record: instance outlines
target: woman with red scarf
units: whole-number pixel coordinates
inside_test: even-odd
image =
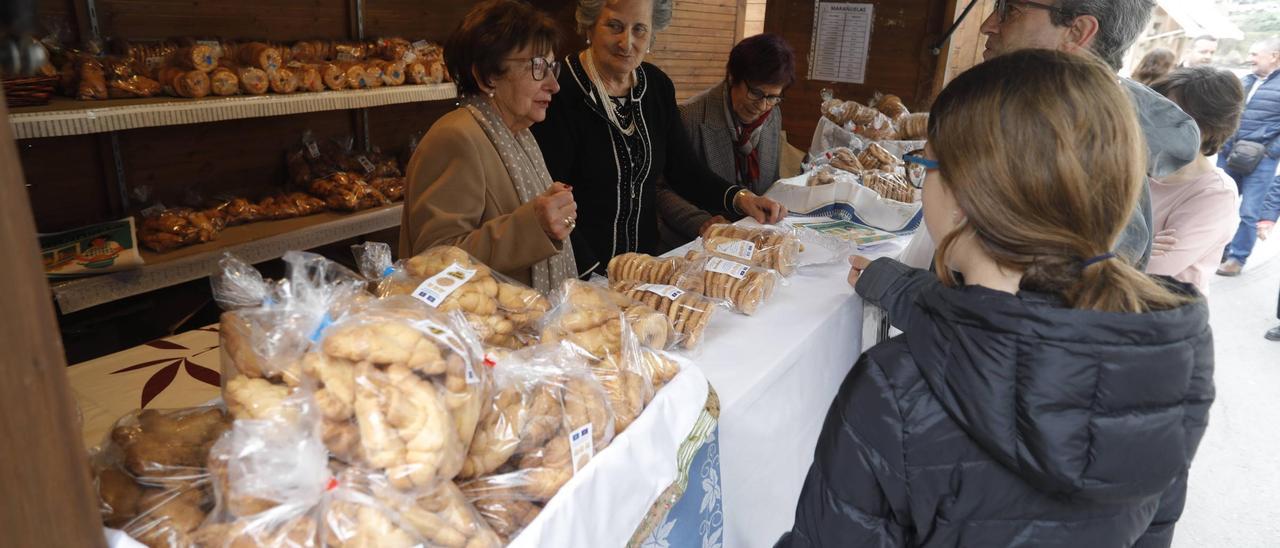
[[[783,145],[781,104],[785,90],[795,81],[794,51],[780,35],[762,34],[745,39],[735,46],[729,56],[726,79],[680,106],[681,116],[695,153],[701,161],[720,176],[762,196],[779,177],[779,166]],[[660,187],[658,192],[659,226],[662,239],[667,246],[675,247],[695,238],[710,225],[737,216],[723,211],[705,211],[665,187]]]

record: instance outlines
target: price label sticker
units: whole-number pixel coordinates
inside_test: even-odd
[[[361,155],[357,157],[357,160],[364,169],[366,174],[370,174],[374,172],[376,167],[373,163],[364,156]]]
[[[467,384],[476,384],[480,382],[480,378],[473,368],[470,360],[465,358],[468,354],[464,352],[462,342],[449,330],[434,321],[424,319],[412,322],[416,328],[449,347],[458,357],[463,357],[465,365],[464,376]]]
[[[423,282],[413,291],[413,296],[434,308],[438,306],[454,292],[471,279],[478,271],[464,268],[455,263],[443,271]]]
[[[587,425],[574,429],[570,434],[570,438],[571,454],[575,473],[581,470],[589,461],[594,456],[594,452],[592,430],[592,424],[588,423]]]
[[[313,141],[306,142],[306,147],[310,156],[314,159],[320,157],[320,151],[317,143]]]
[[[685,291],[670,285],[648,284],[644,284],[637,287],[636,289],[656,294],[673,301],[684,295]]]
[[[749,261],[753,259],[755,252],[755,243],[745,240],[733,240],[735,241],[719,244],[716,248],[717,252],[744,260]]]
[[[412,43],[411,46],[415,49],[423,49],[429,46],[431,44],[426,40],[420,40]]]
[[[717,257],[711,257],[708,261],[705,267],[705,271],[724,274],[740,280],[744,279],[749,270],[748,266],[743,264]]]
[[[406,51],[401,60],[405,63],[411,63],[416,60],[417,56],[413,51]]]

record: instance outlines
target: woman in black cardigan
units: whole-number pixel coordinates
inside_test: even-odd
[[[571,186],[579,208],[578,227],[572,238],[580,274],[604,272],[611,257],[628,252],[654,253],[658,246],[656,192],[658,177],[664,177],[671,189],[704,209],[736,211],[765,223],[775,223],[787,214],[783,206],[722,179],[696,159],[679,116],[673,83],[660,69],[642,60],[652,42],[652,32],[665,28],[671,20],[672,0],[579,0],[576,17],[580,32],[587,36],[588,50],[567,56],[559,79],[561,91],[549,107],[546,120],[532,128],[553,179]]]

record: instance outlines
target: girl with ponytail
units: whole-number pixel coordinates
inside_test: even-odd
[[[1191,285],[1144,275],[1112,252],[1142,190],[1144,141],[1131,103],[1111,70],[1095,59],[1045,50],[1026,50],[997,57],[960,75],[934,101],[924,156],[908,158],[928,168],[923,197],[926,226],[937,245],[934,274],[884,258],[853,271],[856,290],[868,302],[885,308],[892,323],[906,333],[868,350],[849,373],[829,413],[797,509],[795,527],[778,545],[1001,546],[1168,545],[1185,497],[1189,465],[1205,429],[1212,396],[1212,341],[1205,304]]]

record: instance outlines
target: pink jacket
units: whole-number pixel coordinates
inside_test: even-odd
[[[1147,268],[1147,273],[1171,276],[1181,281],[1193,284],[1207,297],[1209,290],[1209,282],[1220,261],[1223,250],[1230,241],[1239,223],[1237,190],[1233,180],[1224,172],[1217,168],[1213,171],[1189,183],[1167,184],[1159,180],[1152,180],[1151,191],[1155,232],[1176,228],[1177,245],[1162,256],[1152,256]]]

